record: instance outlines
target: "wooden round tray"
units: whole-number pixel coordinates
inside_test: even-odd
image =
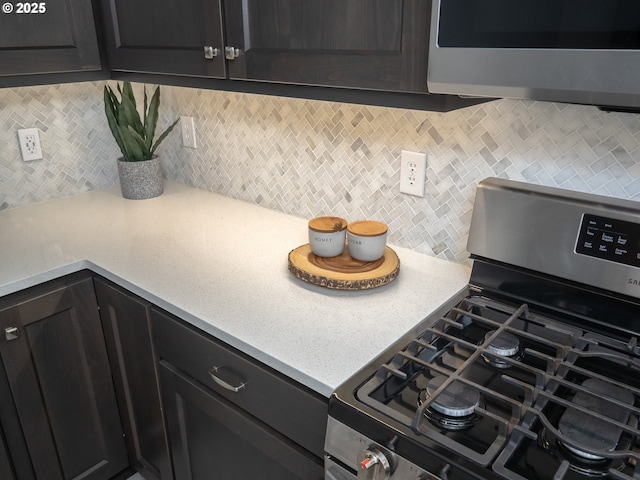
[[[398,256],[390,247],[386,247],[384,257],[374,262],[364,262],[353,259],[349,254],[348,245],[340,256],[327,258],[319,257],[312,253],[309,243],[290,251],[288,258],[288,270],[302,281],[328,288],[342,290],[361,290],[375,288],[388,284],[396,278],[399,272],[400,264]]]

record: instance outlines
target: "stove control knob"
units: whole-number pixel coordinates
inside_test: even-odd
[[[357,458],[358,472],[357,478],[360,480],[389,480],[391,473],[391,465],[389,460],[383,452],[372,446],[371,448],[364,450],[359,453]]]

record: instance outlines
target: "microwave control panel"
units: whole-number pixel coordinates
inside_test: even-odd
[[[575,249],[576,253],[607,260],[626,265],[640,267],[640,224],[588,214],[583,214],[581,225]]]

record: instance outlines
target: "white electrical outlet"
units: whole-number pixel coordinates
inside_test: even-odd
[[[19,142],[23,161],[28,161],[42,159],[43,157],[39,137],[39,133],[37,128],[29,128],[27,129],[19,129],[18,134]]]
[[[182,136],[182,142],[184,147],[196,149],[197,148],[196,144],[195,129],[194,121],[193,117],[185,116],[181,116],[180,121]]]
[[[427,157],[425,153],[412,152],[403,150],[401,153],[400,192],[420,197],[424,197],[425,191]]]

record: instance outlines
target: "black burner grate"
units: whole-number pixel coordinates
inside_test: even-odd
[[[384,365],[356,393],[358,399],[387,417],[411,428],[418,438],[428,439],[483,467],[490,467],[508,479],[527,479],[527,465],[517,458],[527,456],[526,447],[550,454],[557,461],[543,467],[555,469],[550,478],[568,480],[575,474],[615,478],[636,478],[624,472],[640,462],[637,447],[640,389],[640,365],[636,338],[631,338],[627,343],[585,332],[581,329],[531,310],[527,304],[511,305],[481,296],[470,296],[435,322]],[[475,419],[467,426],[454,419],[437,424],[431,416],[432,404],[447,396],[455,385],[478,392],[481,399],[474,411]],[[611,426],[602,430],[609,446],[615,437],[615,448],[603,453],[594,448],[597,442],[578,440],[574,431],[567,435],[567,419],[571,417],[596,420]],[[633,392],[623,401],[595,391],[590,384],[582,385],[586,379],[605,383],[604,391],[622,387]],[[520,347],[507,349],[513,356],[499,354],[491,342],[508,339],[510,345],[515,337]],[[443,377],[436,389],[418,402],[412,400],[434,377]],[[590,411],[592,397],[604,402],[605,407]],[[616,419],[604,418],[614,408],[624,412]],[[559,428],[560,418],[568,409],[563,428]],[[624,376],[637,378],[631,381]]]

